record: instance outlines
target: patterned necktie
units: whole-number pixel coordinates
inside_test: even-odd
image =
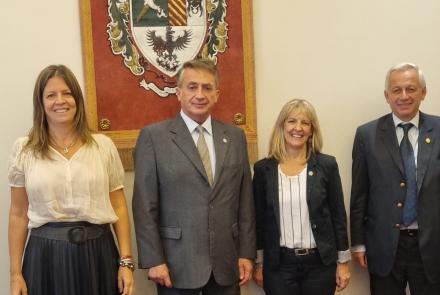
[[[204,129],[200,124],[197,128],[199,135],[197,143],[197,149],[199,153],[204,167],[207,175],[210,186],[212,186],[213,180],[212,170],[211,166],[211,162],[209,152],[204,136]]]
[[[407,124],[399,124],[398,126],[402,128],[404,132],[403,138],[400,144],[400,151],[404,166],[405,170],[406,180],[406,196],[404,204],[403,213],[403,223],[406,227],[411,224],[416,220],[417,216],[417,192],[416,173],[416,169],[414,153],[411,143],[408,136],[408,131],[414,126],[411,122]]]

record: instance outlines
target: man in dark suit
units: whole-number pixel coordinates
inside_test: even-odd
[[[141,132],[136,145],[135,154],[135,177],[133,203],[133,210],[138,248],[140,268],[149,268],[148,275],[157,285],[159,294],[208,294],[237,295],[240,291],[239,285],[243,285],[250,279],[252,270],[252,261],[255,255],[255,216],[252,193],[251,175],[244,132],[239,128],[211,119],[211,111],[217,101],[219,95],[217,70],[214,64],[205,60],[193,60],[184,64],[178,76],[177,97],[181,104],[181,112],[173,119],[147,126]]]
[[[384,93],[392,113],[361,126],[357,130],[354,142],[353,151],[351,206],[351,234],[353,257],[364,267],[368,267],[370,275],[370,284],[371,294],[404,295],[407,283],[412,295],[440,294],[440,118],[420,112],[419,107],[426,95],[426,86],[422,71],[415,64],[403,63],[392,67],[387,74]]]

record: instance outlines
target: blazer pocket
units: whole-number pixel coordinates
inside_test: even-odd
[[[162,238],[170,239],[174,239],[176,240],[181,239],[182,232],[181,228],[177,227],[160,227],[159,231],[161,239]]]
[[[232,176],[236,177],[234,176],[241,171],[242,167],[242,165],[240,164],[224,164],[222,168],[222,171],[225,171],[228,176],[232,175]]]
[[[234,223],[232,226],[232,234],[234,238],[238,236],[239,234],[239,230],[238,223]]]
[[[224,164],[223,168],[235,170],[238,169],[240,169],[241,165],[242,164],[233,163],[235,164]]]

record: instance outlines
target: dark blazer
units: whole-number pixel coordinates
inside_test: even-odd
[[[399,229],[402,218],[402,211],[406,193],[404,169],[400,154],[392,113],[357,128],[353,149],[352,183],[351,202],[351,235],[352,245],[366,245],[369,272],[383,277],[391,271],[395,258],[400,231]],[[440,282],[440,117],[432,116],[420,112],[419,123],[417,170],[418,204],[419,247],[428,279],[435,283]]]
[[[344,251],[348,249],[346,218],[341,181],[335,157],[323,154],[313,154],[308,161],[307,172],[307,202],[313,235],[323,263],[328,265],[337,261],[337,251]],[[256,208],[257,234],[257,249],[264,249],[264,267],[277,268],[280,258],[280,217],[278,183],[278,160],[265,158],[257,162],[254,167],[253,189]]]
[[[133,212],[139,256],[139,268],[147,268],[165,263],[169,266],[173,287],[194,289],[206,285],[212,272],[217,283],[221,285],[231,285],[239,282],[238,257],[253,259],[255,255],[255,214],[252,193],[251,177],[244,132],[236,127],[212,120],[212,127],[216,161],[215,177],[213,187],[210,187],[202,162],[188,128],[179,114],[173,119],[145,127],[138,138],[134,155],[135,161],[135,177],[133,201]]]

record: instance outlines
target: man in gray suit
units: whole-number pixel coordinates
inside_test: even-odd
[[[217,69],[212,62],[204,60],[194,60],[185,63],[179,73],[177,81],[177,97],[181,105],[181,112],[173,119],[143,127],[138,139],[134,155],[135,161],[135,177],[133,203],[133,210],[139,257],[139,268],[149,268],[148,275],[157,285],[158,295],[181,294],[201,294],[235,295],[240,293],[239,287],[250,280],[252,269],[252,261],[255,255],[255,217],[252,193],[251,175],[244,132],[240,128],[222,123],[211,118],[211,112],[218,99],[219,94]]]
[[[351,234],[353,255],[362,267],[368,267],[370,274],[370,284],[371,294],[403,295],[408,284],[412,295],[440,294],[440,118],[420,112],[419,107],[426,95],[426,86],[422,71],[415,64],[403,63],[391,68],[387,73],[384,93],[392,113],[361,126],[357,130],[354,142],[353,153],[351,207]]]

